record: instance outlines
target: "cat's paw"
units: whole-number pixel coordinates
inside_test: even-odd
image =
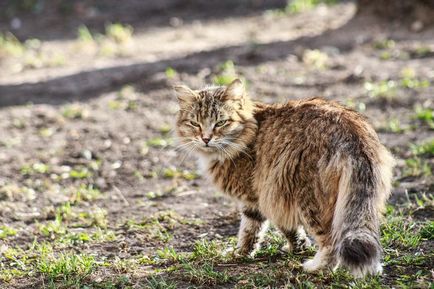
[[[322,263],[321,265],[314,257],[314,259],[310,259],[306,261],[303,263],[303,267],[304,271],[311,272],[313,272],[318,270],[322,267]]]
[[[245,248],[244,248],[240,247],[242,248],[237,248],[235,251],[235,255],[239,257],[249,257],[254,258],[256,255],[258,250],[257,249]]]
[[[287,242],[281,249],[283,251],[287,253],[292,253],[294,249],[294,247],[291,243]]]

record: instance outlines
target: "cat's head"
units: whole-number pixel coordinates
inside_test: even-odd
[[[206,88],[202,90],[193,90],[184,85],[176,86],[175,89],[179,103],[180,108],[177,120],[177,132],[180,142],[180,147],[184,149],[188,152],[197,152],[207,156],[222,160],[228,158],[233,158],[242,151],[246,149],[248,144],[252,142],[256,134],[257,124],[253,116],[253,106],[251,100],[247,95],[243,83],[237,79],[226,87],[224,86]]]

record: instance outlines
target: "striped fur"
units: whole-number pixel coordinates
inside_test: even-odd
[[[177,131],[182,148],[198,156],[215,185],[242,204],[242,219],[239,237],[239,251],[244,254],[254,251],[258,246],[268,220],[281,230],[288,240],[290,250],[298,239],[307,240],[303,228],[314,238],[319,250],[313,259],[304,263],[305,270],[313,271],[326,267],[344,266],[357,276],[381,273],[381,249],[379,241],[379,220],[381,212],[390,193],[393,159],[363,116],[336,103],[317,98],[272,105],[252,102],[246,94],[241,81],[237,80],[227,87],[210,88],[199,91],[194,91],[184,86],[175,87],[181,108],[177,120]],[[206,144],[203,140],[211,140]]]

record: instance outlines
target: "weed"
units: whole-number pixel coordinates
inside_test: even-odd
[[[302,57],[303,63],[304,63],[309,66],[311,66],[319,70],[327,68],[329,60],[329,58],[327,54],[322,52],[316,49],[312,50],[308,49],[306,50],[305,50]]]
[[[54,221],[51,221],[45,224],[39,224],[38,227],[39,230],[42,235],[49,237],[52,239],[54,239],[56,235],[61,235],[66,233],[66,228],[63,224],[62,221],[62,217],[58,213]]]
[[[89,30],[85,25],[80,25],[77,31],[77,36],[79,41],[85,42],[89,43],[94,41],[94,38],[92,34]]]
[[[133,28],[132,27],[128,25],[124,25],[120,23],[113,23],[115,24],[110,24],[105,27],[106,36],[110,39],[117,43],[125,43],[131,41],[133,32]]]
[[[150,139],[145,143],[149,146],[152,147],[163,148],[168,146],[172,144],[173,142],[173,140],[169,138],[168,138],[155,137]]]
[[[6,239],[7,237],[14,236],[17,234],[17,231],[13,228],[6,225],[1,225],[0,228],[0,239]]]
[[[27,164],[23,166],[22,167],[20,171],[22,175],[33,175],[38,173],[39,174],[46,174],[50,172],[50,167],[46,164],[39,162],[38,162],[31,164],[32,165]]]
[[[419,235],[420,233],[420,237],[427,240],[434,240],[434,221],[428,221],[421,229]]]
[[[425,160],[418,157],[415,157],[407,159],[405,161],[406,166],[404,170],[404,176],[411,176],[415,177],[422,176],[431,176],[432,174],[432,170],[430,165],[428,161]]]
[[[165,74],[168,79],[172,79],[172,78],[176,77],[177,73],[176,70],[171,67],[168,67],[167,69],[166,67]]]
[[[418,156],[422,156],[433,157],[434,155],[434,138],[432,139],[427,141],[421,144],[412,144],[410,145],[410,149],[413,155]]]
[[[375,49],[392,49],[394,48],[396,44],[394,40],[385,38],[381,40],[375,41],[373,45]]]
[[[415,118],[425,123],[432,129],[434,129],[434,113],[433,109],[429,108],[425,108],[420,105],[416,105],[415,108],[415,114],[416,112]]]
[[[25,47],[12,33],[8,32],[4,34],[0,33],[0,58],[3,56],[11,56],[18,57],[24,54],[25,50]]]
[[[402,216],[393,216],[388,218],[387,222],[383,223],[382,232],[382,236],[381,238],[382,242],[386,248],[394,247],[405,248],[416,248],[420,244],[421,240],[420,234],[415,234],[416,223],[407,223],[403,220]]]
[[[380,98],[385,99],[390,101],[391,100],[396,96],[397,85],[395,81],[389,80],[384,80],[377,83],[369,82],[365,82],[364,87],[365,89],[368,93],[370,97],[376,98]]]
[[[200,176],[195,172],[185,170],[181,170],[171,167],[168,168],[164,168],[162,172],[163,177],[166,178],[172,179],[173,178],[182,178],[186,180],[193,180],[198,178]]]
[[[151,276],[151,277],[147,279],[147,287],[145,288],[154,289],[175,289],[177,288],[176,284],[169,280],[160,276]]]
[[[213,84],[221,86],[228,85],[234,80],[239,77],[238,76],[234,62],[230,60],[229,60],[219,66],[220,73],[214,76],[212,80]]]
[[[78,166],[69,171],[69,177],[73,179],[84,179],[92,177],[92,172],[86,167]]]
[[[417,88],[426,88],[430,86],[430,82],[427,80],[420,80],[416,79],[415,71],[412,68],[409,67],[405,68],[401,71],[401,75],[400,86],[404,88],[416,89]]]
[[[98,265],[93,256],[83,254],[63,253],[58,256],[51,255],[42,255],[37,261],[37,266],[36,264],[37,271],[47,278],[49,283],[60,280],[66,285],[74,285],[79,284],[88,276],[89,276]]]
[[[223,284],[228,282],[233,279],[227,272],[226,270],[220,271],[215,270],[214,265],[210,263],[206,263],[198,265],[193,264],[189,263],[183,263],[182,267],[184,271],[183,274],[188,281],[198,285],[214,285]]]
[[[93,201],[101,197],[101,192],[92,185],[88,185],[82,184],[77,188],[72,190],[70,200],[71,198],[71,202],[76,203],[78,203],[82,201]]]
[[[389,119],[387,130],[390,131],[394,133],[402,133],[409,129],[408,127],[402,127],[399,119],[395,118],[394,118],[390,120]]]
[[[337,0],[291,0],[286,6],[284,11],[292,14],[304,12],[310,10],[314,8],[320,4],[332,5],[337,3]]]
[[[85,110],[79,105],[67,105],[63,107],[62,113],[63,117],[70,119],[84,119],[88,117],[89,116],[89,112]]]

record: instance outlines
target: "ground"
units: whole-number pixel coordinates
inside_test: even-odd
[[[199,1],[195,8],[180,1],[129,1],[120,8],[116,1],[106,1],[105,6],[93,1],[77,1],[59,8],[61,1],[27,1],[30,6],[20,6],[11,1],[0,18],[0,145],[0,288],[7,288],[335,288],[432,288],[434,260],[434,182],[432,169],[434,162],[434,28],[427,27],[417,32],[398,24],[354,16],[355,8],[351,1],[332,5],[288,6],[280,1],[245,1],[244,5],[227,6],[231,1]],[[393,191],[382,226],[382,241],[384,248],[384,275],[355,281],[345,270],[307,274],[302,271],[301,262],[314,254],[315,249],[289,255],[280,250],[284,240],[273,230],[268,234],[263,248],[255,258],[239,258],[233,254],[239,218],[234,202],[215,189],[198,173],[194,158],[177,149],[173,131],[177,105],[171,86],[182,82],[196,88],[209,84],[226,84],[237,75],[243,79],[252,98],[266,102],[278,102],[315,96],[336,100],[365,114],[397,160]]]

